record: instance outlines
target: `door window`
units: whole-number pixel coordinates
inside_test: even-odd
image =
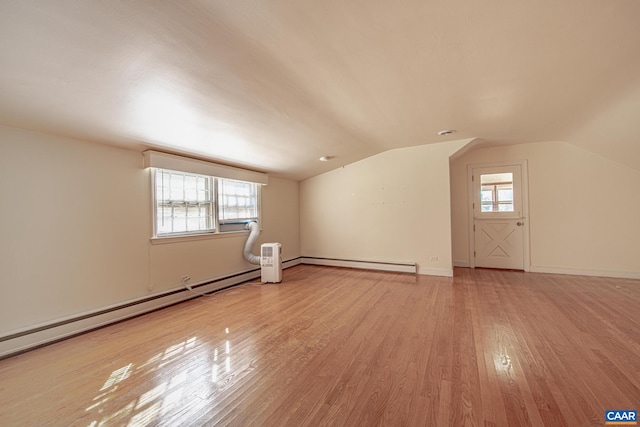
[[[484,174],[480,175],[481,193],[481,213],[496,212],[514,212],[513,176],[513,173],[495,173],[491,174]]]

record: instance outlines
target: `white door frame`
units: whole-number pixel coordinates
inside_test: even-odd
[[[473,164],[467,165],[468,197],[469,252],[469,264],[470,268],[476,268],[474,255],[475,247],[474,218],[474,211],[473,207],[474,199],[474,184],[472,179],[473,169],[478,168],[513,166],[519,165],[521,169],[522,189],[521,188],[522,206],[522,216],[524,220],[523,231],[523,263],[524,271],[530,272],[530,246],[529,209],[528,186],[528,169],[527,160],[517,160],[513,161],[508,161]]]

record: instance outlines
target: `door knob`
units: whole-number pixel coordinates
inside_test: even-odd
[[[515,224],[518,226],[522,226],[524,223],[519,221]]]

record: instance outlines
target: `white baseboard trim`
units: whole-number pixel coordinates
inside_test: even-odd
[[[470,263],[469,261],[465,261],[457,260],[459,261],[454,260],[453,262],[453,266],[456,267],[461,267],[468,268],[470,267]]]
[[[117,322],[184,301],[199,297],[185,288],[179,287],[159,293],[86,312],[17,330],[11,331],[0,336],[0,358],[6,357],[47,344],[54,342]],[[209,293],[243,283],[260,277],[261,273],[259,268],[257,268],[202,282],[192,285],[193,289],[200,293]],[[283,262],[283,268],[289,268],[301,263],[301,258],[299,257]]]
[[[532,265],[529,272],[540,273],[560,274],[590,276],[599,277],[620,278],[627,279],[640,279],[640,272],[626,272],[602,270],[579,269],[575,268],[562,267],[540,266],[536,266]]]
[[[417,273],[417,267],[416,263],[408,262],[390,262],[376,261],[354,260],[337,259],[333,258],[311,257],[302,256],[301,263],[305,264],[326,266],[343,267],[394,272]]]

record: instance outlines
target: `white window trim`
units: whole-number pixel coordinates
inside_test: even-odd
[[[224,238],[228,238],[244,236],[250,232],[247,230],[242,230],[240,231],[214,232],[198,234],[175,235],[151,237],[150,240],[153,245],[160,244],[176,243],[192,241],[205,240]]]

